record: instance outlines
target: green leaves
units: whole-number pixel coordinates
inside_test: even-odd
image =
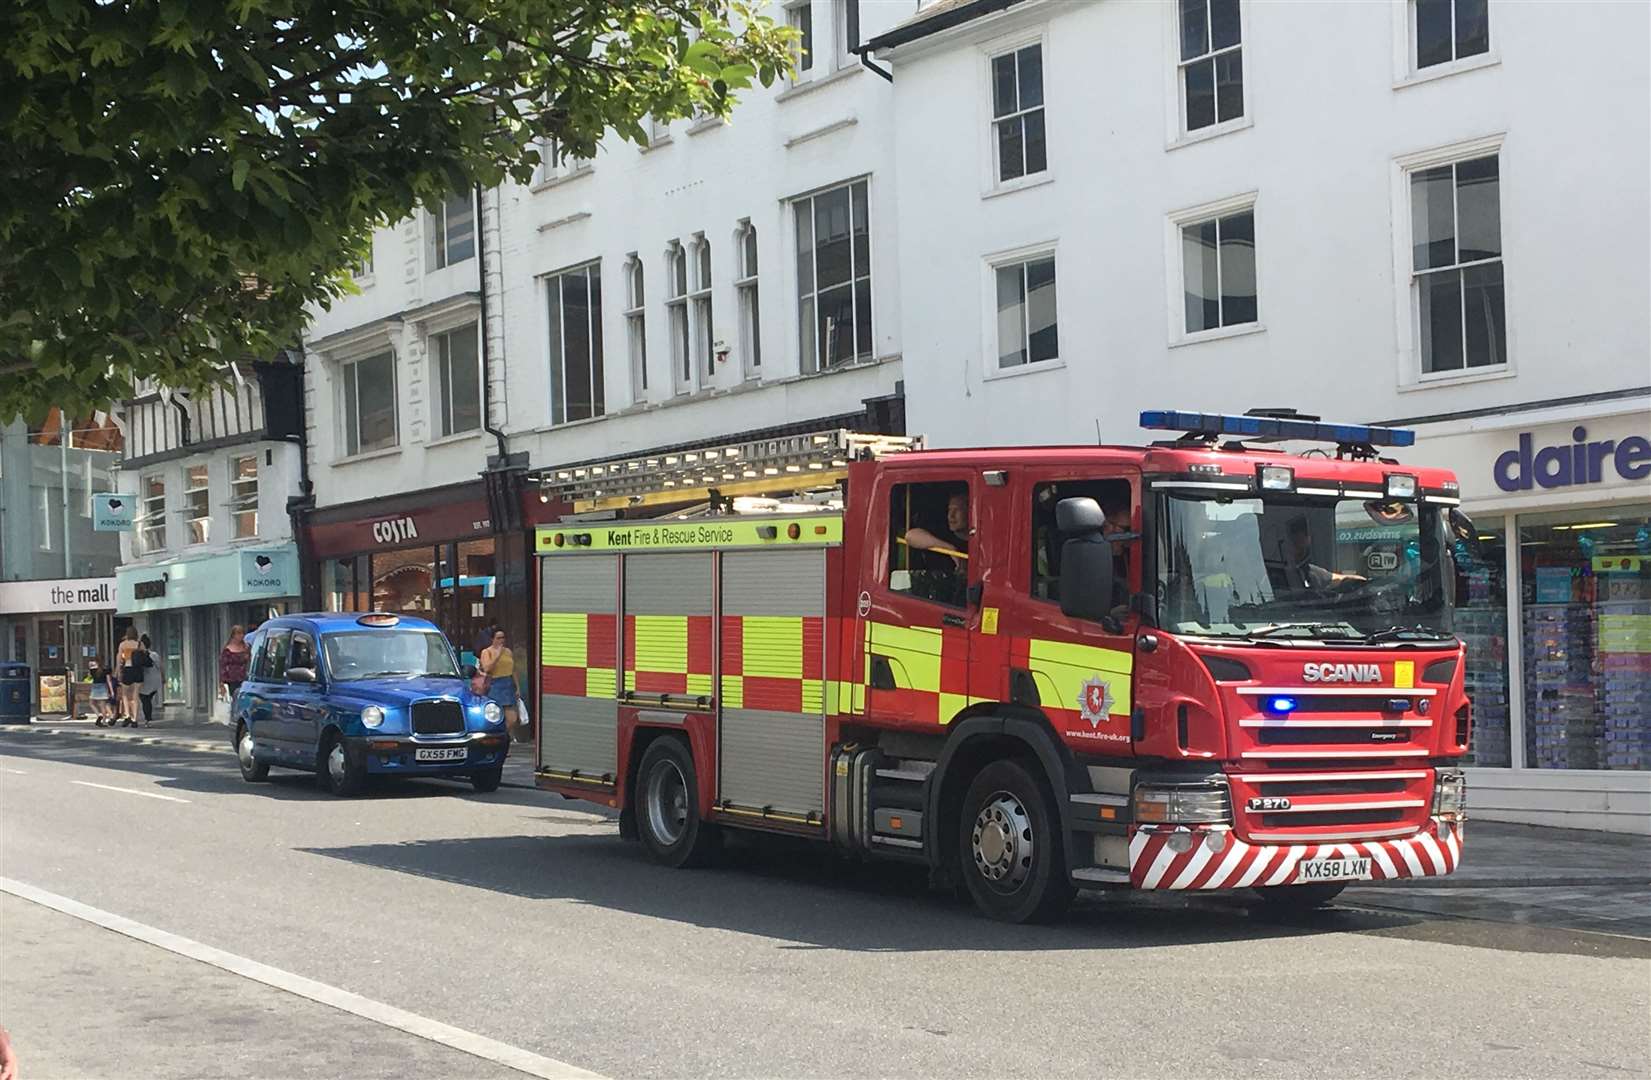
[[[59,404],[70,410],[105,406],[137,377],[208,383],[225,357],[265,354],[296,341],[310,312],[353,288],[347,272],[377,223],[399,220],[452,191],[530,175],[536,142],[546,137],[587,156],[606,132],[645,142],[644,118],[728,112],[730,92],[771,82],[789,68],[789,32],[737,0],[331,0],[8,0],[0,6],[0,256],[0,420]]]

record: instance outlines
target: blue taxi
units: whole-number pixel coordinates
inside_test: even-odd
[[[314,771],[323,786],[341,797],[359,792],[370,774],[467,778],[477,791],[498,789],[510,742],[499,706],[471,689],[469,668],[461,670],[448,640],[434,625],[422,619],[385,613],[332,613],[282,616],[263,623],[249,641],[252,652],[248,674],[232,706],[234,745],[245,780],[264,781],[272,765]]]

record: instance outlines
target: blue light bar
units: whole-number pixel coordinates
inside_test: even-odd
[[[1147,429],[1230,435],[1259,439],[1298,439],[1349,444],[1407,447],[1415,444],[1415,432],[1411,430],[1269,417],[1167,411],[1143,411],[1140,415],[1140,426]]]

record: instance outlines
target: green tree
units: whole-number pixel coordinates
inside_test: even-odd
[[[197,388],[219,378],[224,359],[267,355],[297,339],[307,305],[325,305],[352,289],[347,269],[367,249],[372,230],[474,185],[529,180],[542,137],[587,157],[606,130],[642,142],[647,115],[674,118],[699,110],[726,116],[735,91],[782,75],[790,63],[791,33],[736,0],[8,0],[0,6],[0,419],[39,414],[54,404],[75,412],[126,396],[134,378],[151,377],[176,388]]]

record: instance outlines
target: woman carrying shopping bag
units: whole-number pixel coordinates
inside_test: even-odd
[[[250,650],[246,643],[244,628],[237,623],[231,627],[229,639],[222,648],[219,660],[220,700],[227,701],[227,708],[221,710],[221,722],[228,723],[233,711],[236,696],[240,686],[246,680],[250,659]],[[220,710],[214,705],[214,719],[220,719]]]

